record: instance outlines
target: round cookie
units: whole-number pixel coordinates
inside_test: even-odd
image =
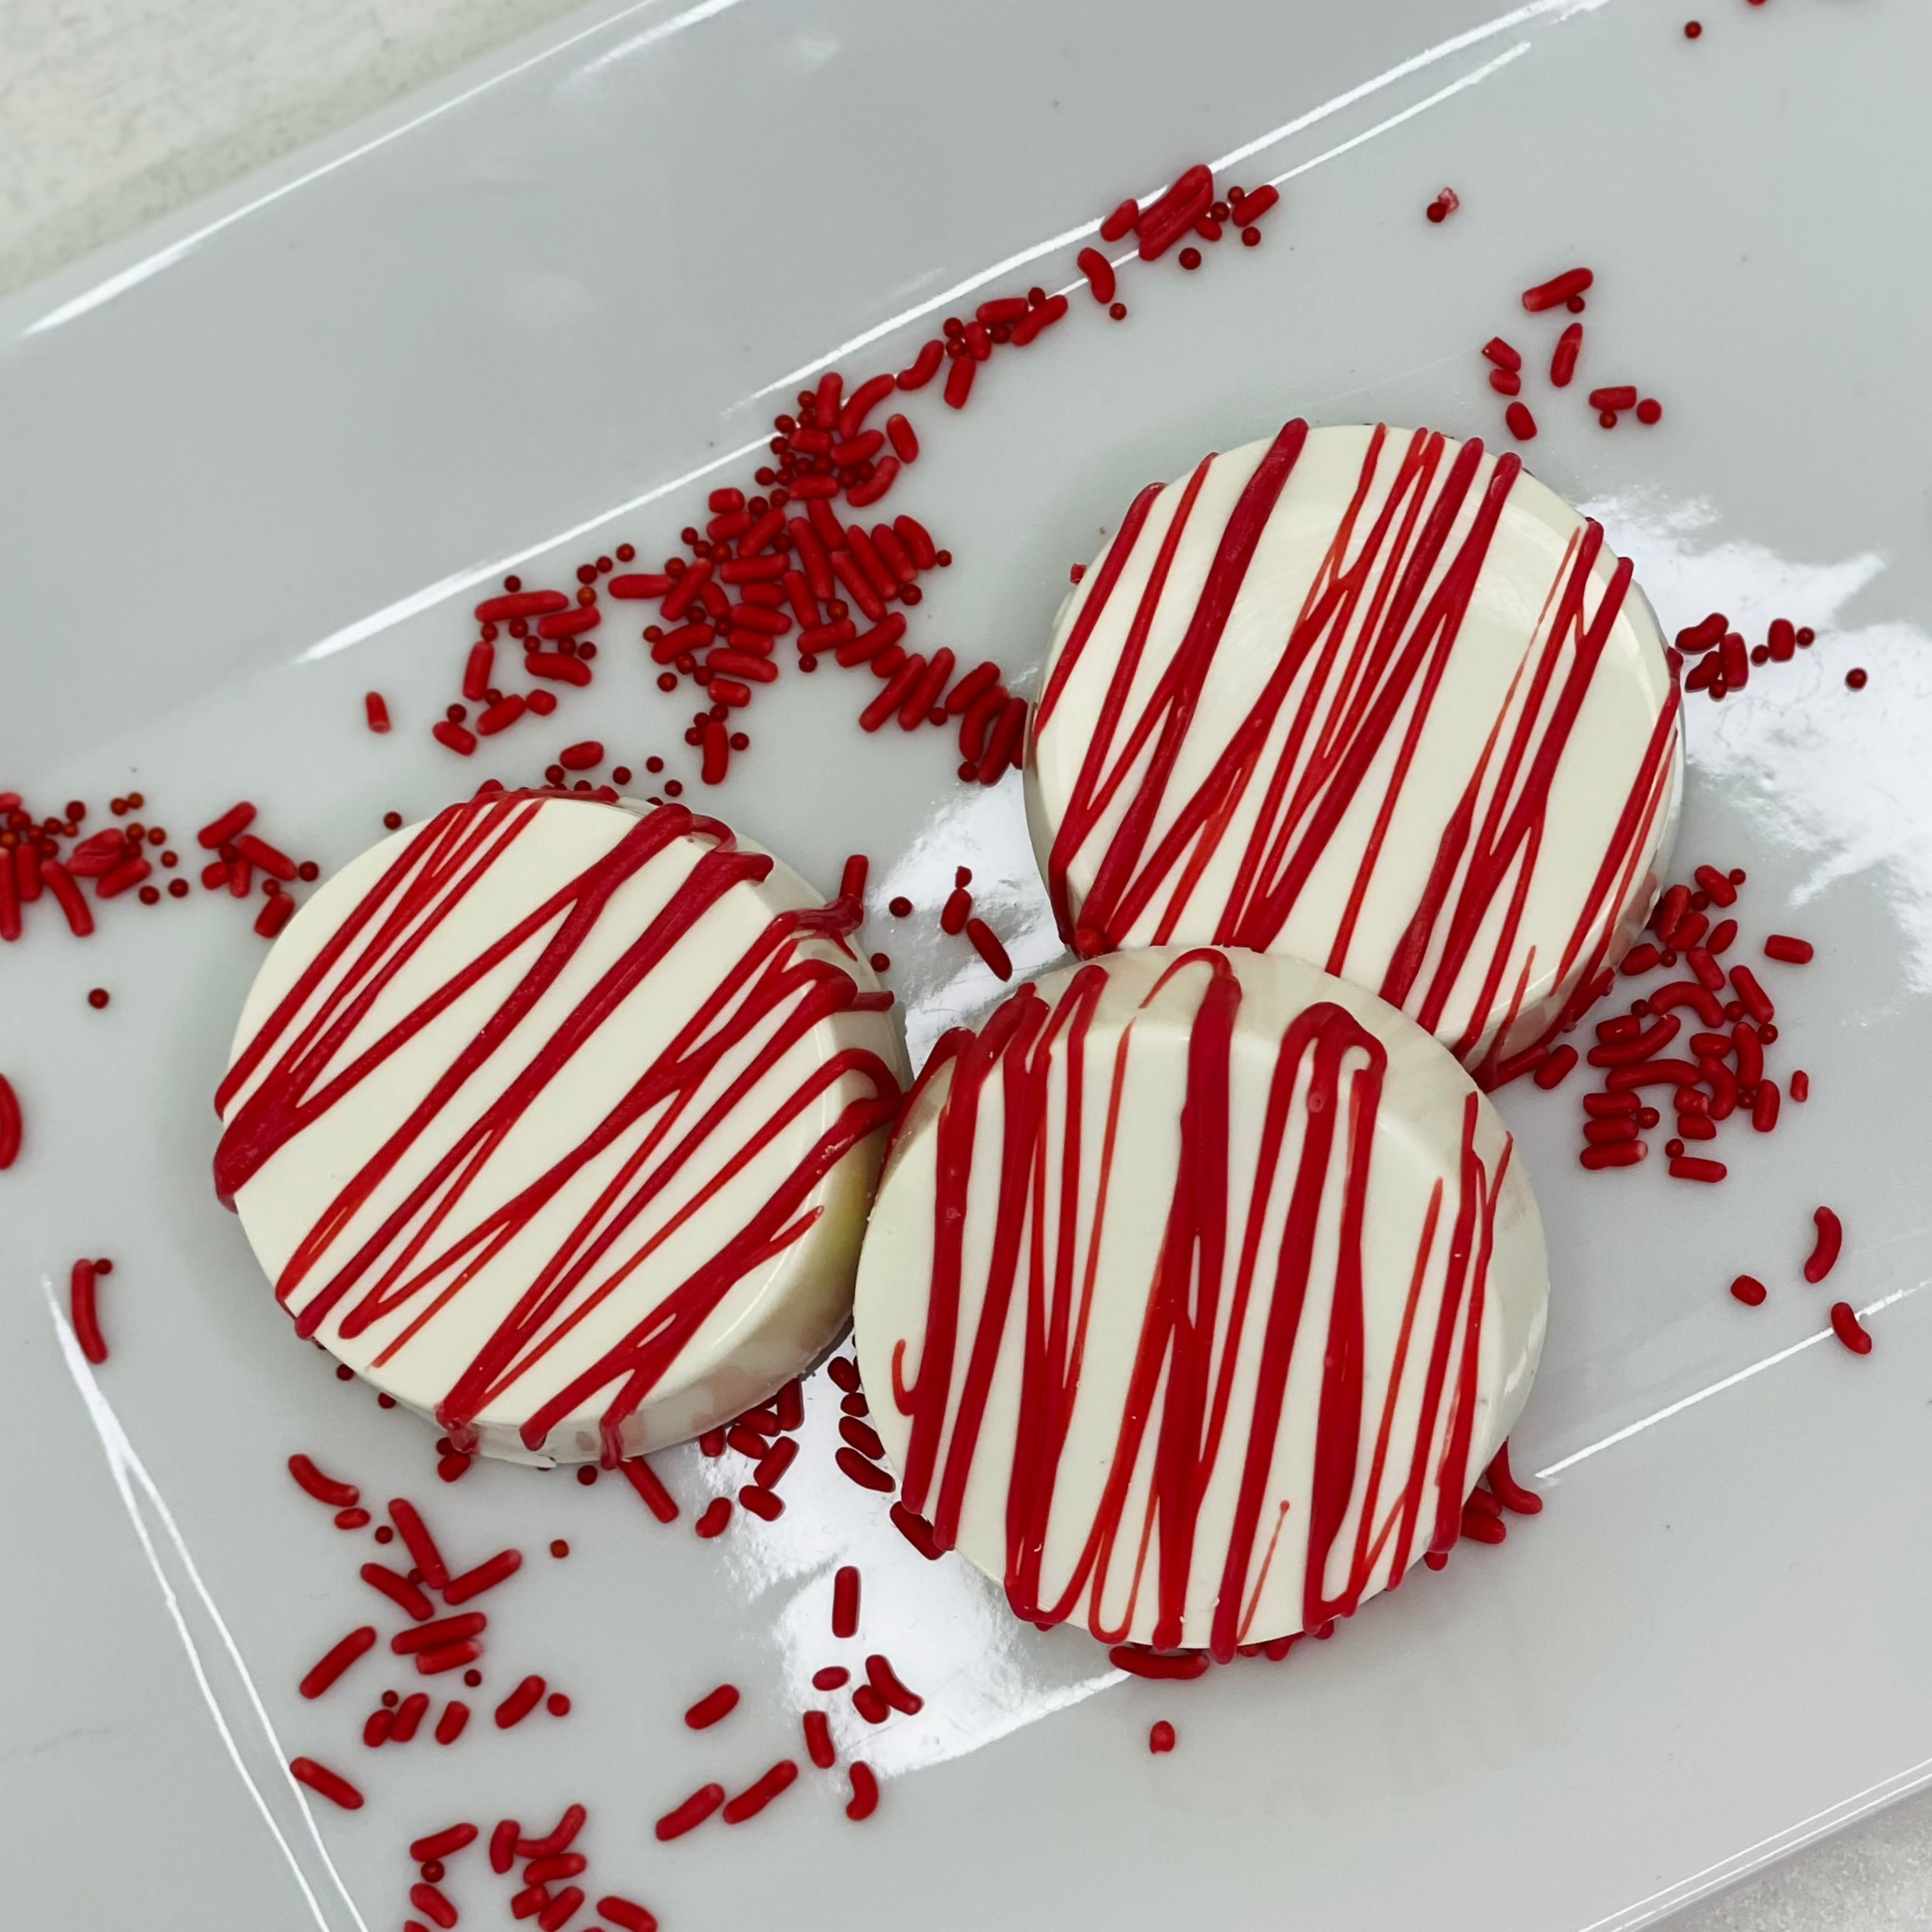
[[[223,1123],[215,1178],[297,1326],[382,1390],[439,1423],[460,1447],[539,1462],[631,1455],[688,1437],[762,1401],[828,1348],[847,1322],[858,1250],[904,1067],[890,1001],[847,939],[862,915],[856,900],[823,903],[789,867],[688,809],[499,791],[449,808],[363,853],[307,901],[271,951],[246,1002],[217,1103]]]
[[[1273,440],[1206,458],[1182,481],[1144,490],[1062,609],[1042,691],[1028,769],[1028,816],[1060,927],[1080,957],[1151,943],[1210,943],[1293,954],[1379,993],[1440,1039],[1489,1087],[1525,1068],[1600,985],[1649,916],[1668,856],[1682,787],[1679,692],[1654,614],[1602,533],[1523,470],[1519,459],[1426,432],[1357,426],[1312,430],[1298,420]]]
[[[1060,970],[1017,990],[978,1028],[946,1035],[920,1078],[889,1156],[860,1266],[854,1320],[869,1412],[914,1513],[1003,1586],[1017,1614],[1039,1624],[1077,1621],[1103,1640],[1232,1655],[1237,1648],[1321,1628],[1458,1538],[1464,1501],[1522,1409],[1541,1347],[1548,1284],[1542,1227],[1526,1174],[1493,1108],[1451,1055],[1392,1007],[1296,960],[1228,950],[1150,949]]]

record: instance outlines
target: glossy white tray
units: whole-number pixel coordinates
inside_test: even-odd
[[[956,1564],[925,1566],[831,1464],[821,1400],[785,1517],[690,1534],[713,1477],[693,1451],[665,1459],[685,1518],[662,1530],[610,1479],[484,1467],[446,1490],[424,1431],[339,1383],[275,1309],[232,1221],[211,1200],[208,1096],[260,945],[227,902],[124,909],[84,949],[44,926],[0,956],[0,1062],[30,1115],[30,1152],[0,1181],[0,1838],[12,1855],[6,1917],[39,1925],[396,1927],[405,1916],[413,1835],[464,1815],[550,1818],[573,1798],[599,1881],[661,1912],[668,1928],[788,1925],[1631,1927],[1932,1775],[1931,1139],[1915,1086],[1932,1045],[1924,424],[1928,16],[1895,1],[1706,7],[1696,44],[1684,7],[996,1],[968,14],[857,0],[719,0],[587,17],[463,83],[0,308],[0,781],[42,800],[138,787],[183,837],[238,794],[326,865],[478,776],[421,729],[452,694],[477,586],[626,539],[658,556],[826,357],[890,368],[954,304],[1071,276],[1074,233],[1197,157],[1287,179],[1264,245],[1134,277],[1113,328],[1083,298],[1054,336],[996,364],[963,416],[919,398],[925,455],[893,503],[925,518],[960,559],[916,616],[933,641],[1024,669],[1038,658],[1070,563],[1092,552],[1132,489],[1300,414],[1501,433],[1477,346],[1525,326],[1516,292],[1586,259],[1596,269],[1584,381],[1628,376],[1667,406],[1650,432],[1534,386],[1538,473],[1589,503],[1674,628],[1716,606],[1756,637],[1781,613],[1820,629],[1819,645],[1780,673],[1690,714],[1691,785],[1682,851],[1749,871],[1749,929],[1799,931],[1820,943],[1779,1014],[1814,1093],[1771,1140],[1728,1142],[1732,1177],[1717,1194],[1575,1167],[1575,1090],[1504,1100],[1536,1178],[1557,1279],[1545,1367],[1517,1439],[1518,1470],[1543,1472],[1550,1508],[1416,1578],[1335,1641],[1178,1688],[1120,1683],[1071,1633],[1040,1637]],[[872,941],[892,954],[916,1049],[992,982],[963,944],[939,939],[930,912],[961,861],[1023,971],[1054,954],[1016,785],[957,786],[937,735],[863,739],[860,686],[836,673],[783,684],[751,729],[757,742],[716,803],[826,886],[857,847],[927,910]],[[344,1536],[289,1485],[290,1451],[413,1496],[472,1558],[516,1541],[533,1554],[499,1595],[491,1681],[527,1668],[577,1701],[564,1721],[364,1753],[356,1735],[374,1674],[314,1705],[293,1685],[371,1602]],[[868,1632],[928,1697],[867,1753],[889,1775],[874,1820],[840,1815],[842,1783],[809,1778],[755,1825],[659,1847],[649,1824],[712,1775],[732,1784],[790,1750],[824,1635],[832,1566],[850,1556],[868,1577]],[[687,763],[675,701],[613,662],[549,732],[519,728],[506,777],[592,731]],[[76,1255],[120,1264],[106,1295],[114,1351],[91,1378],[63,1341],[56,1309]],[[280,1763],[299,1750],[343,1767],[369,1792],[311,1823]],[[1804,1287],[1811,1208],[1845,1215],[1846,1259],[1827,1291]],[[473,1851],[450,1868],[464,1923],[503,1923],[504,1892]],[[1824,1326],[1834,1294],[1875,1310],[1872,1355],[1855,1359]],[[719,1731],[677,1719],[724,1677],[746,1703]],[[361,692],[380,686],[402,728],[364,732]],[[1763,1309],[1724,1293],[1739,1268],[1772,1288]],[[1155,1717],[1176,1721],[1180,1749],[1152,1758]]]

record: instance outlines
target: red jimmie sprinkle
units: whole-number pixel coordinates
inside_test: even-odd
[[[1149,1742],[1149,1753],[1158,1755],[1170,1753],[1174,1749],[1177,1739],[1175,1728],[1170,1721],[1163,1719],[1156,1721],[1150,1728]]]
[[[1575,1046],[1564,1044],[1552,1050],[1533,1072],[1532,1078],[1536,1085],[1547,1090],[1553,1089],[1561,1084],[1578,1063],[1579,1055]]]
[[[523,1560],[520,1551],[507,1548],[468,1571],[449,1579],[442,1593],[448,1603],[460,1604],[486,1592],[520,1570]]]
[[[1583,325],[1575,321],[1564,329],[1554,351],[1550,372],[1550,382],[1556,387],[1568,386],[1573,378],[1583,341]]]
[[[596,1912],[624,1932],[657,1932],[659,1922],[655,1916],[641,1905],[617,1895],[607,1895],[596,1901]]]
[[[337,1643],[301,1678],[298,1689],[304,1699],[312,1699],[321,1697],[352,1665],[375,1646],[378,1635],[374,1626],[364,1625],[350,1632]]]
[[[411,1904],[439,1928],[447,1929],[455,1927],[458,1921],[458,1909],[435,1885],[420,1881],[412,1886],[409,1895]]]
[[[1808,1100],[1809,1091],[1809,1074],[1803,1070],[1797,1070],[1792,1074],[1788,1084],[1789,1095],[1794,1103],[1802,1104]]]
[[[849,1767],[852,1796],[846,1808],[846,1814],[851,1821],[860,1822],[869,1818],[877,1809],[879,1793],[877,1778],[868,1765],[857,1760]]]
[[[299,1452],[289,1457],[287,1466],[293,1478],[307,1495],[336,1509],[352,1507],[360,1500],[360,1490],[355,1485],[331,1478],[324,1474],[307,1455]]]
[[[435,1613],[431,1600],[404,1575],[374,1562],[364,1564],[359,1572],[362,1579],[419,1621],[427,1621]]]
[[[197,835],[198,844],[211,851],[230,842],[251,824],[257,816],[257,808],[251,802],[242,801],[200,829]]]
[[[726,1683],[719,1685],[691,1706],[684,1713],[684,1721],[687,1728],[698,1731],[714,1726],[737,1708],[741,1696],[736,1685]]]
[[[478,1635],[487,1628],[488,1619],[485,1613],[476,1611],[445,1618],[397,1632],[391,1639],[390,1647],[396,1654],[407,1655]]]
[[[641,1457],[623,1459],[618,1465],[619,1470],[659,1522],[667,1523],[676,1520],[679,1514],[678,1506],[662,1481]]]
[[[730,1498],[720,1496],[714,1498],[698,1517],[694,1524],[695,1532],[701,1539],[711,1540],[722,1534],[729,1524],[733,1507]]]
[[[407,1500],[393,1498],[388,1505],[389,1514],[424,1582],[430,1589],[441,1591],[450,1580],[446,1565],[417,1511]]]
[[[1578,1156],[1582,1167],[1592,1170],[1638,1164],[1647,1157],[1648,1146],[1641,1141],[1627,1140],[1612,1144],[1586,1146]]]
[[[886,1657],[874,1653],[865,1660],[868,1681],[889,1706],[906,1715],[916,1715],[923,1707],[923,1699],[905,1686],[897,1677]]]
[[[1740,1274],[1730,1284],[1729,1292],[1734,1298],[1744,1305],[1754,1307],[1762,1305],[1767,1298],[1767,1291],[1761,1282],[1748,1274]]]
[[[1814,946],[1808,941],[1782,934],[1771,934],[1763,942],[1763,952],[1768,958],[1785,964],[1802,964],[1809,963],[1814,957]]]
[[[511,1819],[500,1820],[493,1831],[490,1842],[488,1856],[492,1870],[499,1875],[508,1873],[514,1863],[520,1830],[517,1821]]]
[[[1124,1644],[1113,1646],[1109,1652],[1110,1661],[1117,1667],[1138,1677],[1156,1680],[1192,1680],[1206,1674],[1210,1661],[1206,1651],[1191,1651],[1169,1653],[1158,1653],[1140,1646]]]
[[[478,1827],[464,1822],[413,1841],[409,1848],[410,1859],[419,1864],[433,1860],[442,1860],[467,1848],[479,1837]]]
[[[673,1840],[696,1827],[724,1804],[726,1795],[722,1785],[713,1783],[701,1787],[675,1809],[657,1819],[655,1828],[656,1838],[665,1841]]]
[[[814,1765],[819,1769],[829,1769],[836,1762],[836,1753],[830,1733],[829,1718],[822,1710],[810,1709],[803,1713],[801,1722],[808,1754]]]
[[[1503,339],[1496,336],[1484,345],[1480,353],[1500,369],[1512,372],[1520,371],[1522,364],[1522,354]]]
[[[360,1809],[364,1802],[362,1793],[349,1781],[311,1757],[298,1756],[290,1761],[289,1770],[293,1778],[346,1810]]]
[[[1831,1208],[1821,1206],[1815,1210],[1813,1218],[1817,1232],[1813,1250],[1802,1266],[1806,1281],[1815,1284],[1821,1282],[1829,1275],[1841,1255],[1843,1241],[1843,1227],[1840,1218]]]
[[[854,1637],[858,1629],[861,1596],[861,1573],[855,1566],[843,1565],[835,1573],[831,1628],[834,1636],[843,1639]]]
[[[565,1850],[575,1839],[588,1819],[587,1808],[580,1803],[574,1803],[566,1809],[557,1827],[544,1837],[534,1839],[519,1838],[516,1849],[518,1856],[530,1859],[552,1856]]]
[[[982,919],[976,917],[968,919],[965,934],[977,953],[997,978],[1003,982],[1010,979],[1013,970],[1010,959],[1001,942]]]
[[[23,1140],[23,1117],[16,1092],[4,1075],[0,1075],[0,1171],[9,1168],[18,1158]]]
[[[895,1486],[892,1476],[857,1454],[850,1446],[842,1446],[836,1452],[836,1459],[840,1469],[859,1486],[879,1493],[889,1493]]]
[[[529,1715],[545,1694],[545,1682],[541,1676],[532,1675],[522,1680],[510,1694],[498,1705],[494,1714],[495,1724],[499,1729],[512,1728]]]
[[[1103,306],[1113,300],[1117,288],[1117,278],[1112,265],[1101,252],[1090,247],[1080,250],[1076,262],[1085,278],[1095,300]]]
[[[1523,309],[1530,313],[1541,313],[1564,304],[1587,291],[1594,283],[1593,272],[1586,267],[1570,269],[1545,282],[1525,290],[1521,297]]]
[[[1533,415],[1526,405],[1520,401],[1511,402],[1505,411],[1505,422],[1512,435],[1518,440],[1532,440],[1537,433],[1537,426]]]
[[[1669,1160],[1667,1170],[1672,1177],[1714,1184],[1725,1179],[1728,1170],[1724,1164],[1717,1161],[1692,1156],[1679,1156]]]
[[[1833,1331],[1845,1347],[1856,1355],[1865,1355],[1872,1351],[1873,1339],[1849,1302],[1840,1302],[1832,1305],[1830,1316]]]
[[[97,1302],[97,1266],[92,1260],[83,1259],[74,1263],[70,1276],[70,1309],[72,1325],[77,1341],[87,1361],[98,1367],[108,1359],[108,1349],[99,1324]]]
[[[795,1782],[799,1773],[796,1762],[787,1758],[774,1764],[753,1784],[726,1802],[721,1809],[724,1823],[734,1825],[755,1817]]]
[[[460,1700],[451,1700],[440,1715],[435,1728],[434,1736],[439,1746],[446,1746],[454,1742],[461,1735],[467,1725],[471,1714],[469,1706]]]
[[[378,692],[370,691],[364,695],[365,720],[368,730],[375,734],[386,734],[392,730],[392,720],[385,696]]]

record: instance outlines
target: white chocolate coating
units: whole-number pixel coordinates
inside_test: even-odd
[[[853,924],[780,861],[679,808],[517,795],[480,799],[388,837],[322,886],[281,935],[249,995],[235,1037],[217,1177],[251,1131],[247,1110],[270,1108],[260,1163],[230,1172],[247,1235],[291,1314],[360,1376],[487,1454],[539,1462],[597,1457],[606,1418],[624,1455],[680,1441],[763,1400],[832,1344],[847,1321],[858,1247],[904,1062],[870,968],[835,936]],[[350,975],[396,968],[316,1063],[292,1074],[289,1058],[318,1012],[340,1013]],[[360,1078],[350,1070],[526,920],[526,935]],[[273,1081],[313,1103],[338,1081],[344,1090],[306,1117],[272,1110]]]
[[[1053,971],[1002,1005],[965,1054],[943,1057],[907,1111],[884,1173],[860,1268],[854,1323],[872,1419],[904,1483],[905,1504],[1007,1590],[1022,1617],[1080,1621],[1104,1640],[1225,1651],[1312,1628],[1392,1583],[1430,1547],[1454,1541],[1465,1497],[1502,1444],[1525,1400],[1543,1341],[1548,1281],[1542,1227],[1527,1176],[1495,1111],[1450,1054],[1375,997],[1288,957],[1160,948]],[[1037,1099],[1038,1113],[1015,1122],[1014,1096]],[[973,1069],[1004,1038],[988,1078]]]
[[[1654,615],[1600,532],[1506,456],[1425,432],[1290,424],[1280,438],[1206,459],[1190,477],[1145,494],[1068,599],[1058,621],[1028,762],[1028,816],[1063,929],[1082,956],[1149,943],[1217,943],[1291,953],[1380,993],[1440,1039],[1489,1086],[1553,1033],[1572,998],[1621,957],[1648,915],[1667,861],[1682,787],[1678,697]]]

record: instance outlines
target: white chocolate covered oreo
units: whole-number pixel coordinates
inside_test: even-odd
[[[1654,614],[1602,533],[1505,455],[1424,432],[1355,426],[1315,430],[1294,421],[1274,439],[1205,459],[1183,480],[1144,490],[1062,609],[1039,705],[1028,772],[1028,813],[1057,918],[1081,957],[1134,946],[1203,943],[1292,954],[1373,991],[1417,1020],[1490,1087],[1532,1064],[1641,929],[1667,863],[1682,786],[1678,691]]]
[[[904,1064],[885,994],[847,939],[862,915],[856,900],[825,904],[786,865],[689,810],[502,792],[453,807],[366,851],[317,892],[280,936],[247,1000],[221,1092],[216,1179],[296,1324],[380,1390],[441,1424],[460,1447],[542,1462],[633,1454],[688,1437],[763,1400],[829,1348],[847,1321],[856,1257]]]
[[[1062,969],[1017,989],[977,1030],[946,1035],[922,1077],[889,1157],[860,1267],[854,1321],[871,1417],[901,1479],[904,1504],[1003,1586],[1020,1617],[1081,1624],[1102,1640],[1215,1653],[1322,1628],[1458,1538],[1465,1497],[1504,1440],[1526,1396],[1542,1343],[1547,1290],[1543,1234],[1528,1179],[1496,1112],[1454,1060],[1411,1021],[1372,996],[1293,959],[1228,950],[1154,949]]]

